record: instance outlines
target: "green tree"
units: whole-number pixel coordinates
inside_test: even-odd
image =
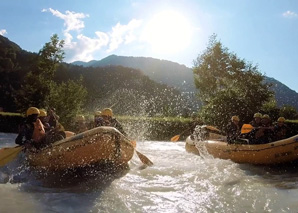
[[[211,35],[207,49],[201,54],[197,58],[194,62],[193,70],[194,74],[195,84],[198,90],[198,96],[204,104],[201,111],[201,115],[205,120],[207,122],[220,126],[226,125],[232,115],[238,115],[241,119],[246,121],[251,118],[254,112],[258,112],[264,102],[268,101],[272,95],[269,89],[271,85],[263,83],[264,76],[258,71],[258,67],[247,62],[243,59],[239,59],[235,53],[229,52],[228,48],[224,47],[221,42],[217,40],[216,35]]]
[[[55,34],[51,37],[51,41],[46,43],[43,47],[39,52],[39,56],[40,56],[38,63],[38,69],[36,70],[39,72],[34,74],[39,74],[43,76],[52,81],[58,65],[63,61],[65,53],[64,54],[63,48],[64,44],[64,40],[59,40],[59,38],[57,34]]]
[[[297,111],[293,106],[287,105],[285,105],[281,107],[280,112],[280,116],[282,116],[286,118],[287,119],[297,119],[298,117]]]
[[[55,83],[53,85],[53,89],[50,96],[50,107],[54,107],[58,113],[60,117],[60,121],[65,124],[69,124],[75,116],[81,112],[87,95],[87,91],[83,85],[82,87],[83,78],[81,77],[78,81],[70,80],[66,81],[68,82],[63,82],[59,84]]]
[[[59,41],[59,37],[55,34],[51,37],[51,41],[46,43],[43,47],[39,52],[38,56],[36,56],[36,63],[33,63],[31,69],[27,74],[24,79],[24,84],[22,84],[21,88],[17,96],[16,103],[21,109],[25,109],[29,106],[45,107],[49,105],[50,101],[50,95],[53,89],[54,77],[55,72],[58,65],[60,63],[63,61],[64,55],[63,47],[64,41]]]
[[[280,110],[277,105],[276,100],[272,97],[269,101],[265,102],[262,106],[260,112],[264,114],[268,114],[270,117],[272,121],[273,121],[277,120],[278,116],[279,118]]]
[[[16,103],[20,109],[25,109],[30,106],[35,106],[39,108],[45,108],[52,107],[56,108],[58,114],[60,114],[62,121],[70,121],[69,116],[74,116],[82,107],[87,93],[85,87],[81,86],[82,79],[75,81],[71,80],[59,83],[55,82],[55,75],[59,64],[63,61],[64,55],[63,47],[64,41],[60,41],[58,36],[56,34],[51,37],[51,41],[46,43],[40,51],[36,59],[36,63],[32,63],[31,71],[25,76],[24,83],[18,93]]]

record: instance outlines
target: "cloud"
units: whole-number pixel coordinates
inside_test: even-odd
[[[290,11],[287,11],[282,14],[282,15],[287,18],[293,18],[298,17],[298,14],[294,12]]]
[[[64,20],[64,26],[66,27],[65,32],[69,32],[75,30],[75,31],[79,31],[85,27],[84,24],[84,23],[81,19],[88,17],[90,16],[88,14],[71,12],[72,11],[66,11],[65,14],[62,13],[57,10],[55,10],[51,8],[48,9],[43,9],[42,12],[50,12],[55,16]]]
[[[122,44],[127,44],[137,39],[133,32],[141,25],[141,20],[132,19],[127,25],[122,25],[118,23],[113,27],[111,32],[106,32],[96,31],[95,33],[96,37],[92,38],[85,36],[82,32],[85,27],[83,19],[90,16],[88,14],[71,12],[72,11],[66,11],[65,14],[61,13],[60,11],[50,8],[48,9],[43,9],[42,12],[49,12],[60,19],[64,20],[64,25],[65,29],[63,30],[65,45],[64,47],[66,55],[66,61],[70,62],[79,60],[82,61],[89,61],[94,59],[93,56],[97,51],[101,50],[106,47],[106,52],[111,52],[117,49]]]
[[[133,19],[126,25],[121,25],[119,22],[114,28],[113,26],[112,31],[113,32],[109,33],[111,40],[109,44],[109,49],[106,51],[110,52],[118,48],[120,44],[124,43],[125,44],[131,43],[132,41],[136,40],[136,36],[134,34],[134,30],[138,28],[141,25],[142,21],[140,20]]]
[[[8,33],[7,32],[5,29],[0,29],[0,35],[2,35],[2,36]]]
[[[108,45],[109,39],[108,35],[105,33],[97,31],[95,33],[97,37],[95,38],[90,38],[81,34],[80,34],[76,37],[78,41],[74,42],[70,42],[65,45],[65,52],[69,61],[89,61],[94,59],[93,55],[96,51],[101,49],[103,47]]]

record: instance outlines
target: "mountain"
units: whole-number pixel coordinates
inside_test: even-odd
[[[166,84],[175,88],[183,92],[195,92],[195,87],[193,77],[193,73],[191,69],[183,65],[170,61],[144,57],[127,57],[121,56],[111,55],[99,61],[94,60],[85,63],[80,61],[74,62],[71,64],[87,67],[102,67],[120,65],[120,66],[129,67],[140,70],[146,75],[153,80],[160,83]]]
[[[270,83],[272,85],[271,88],[275,93],[275,97],[277,102],[277,105],[280,107],[284,105],[290,105],[294,107],[298,110],[298,93],[288,87],[282,83],[277,80],[276,79],[265,76],[265,81],[266,83]]]
[[[145,115],[154,116],[159,115],[176,116],[182,113],[185,115],[189,115],[191,113],[186,104],[189,103],[181,96],[181,92],[165,84],[161,84],[154,81],[140,71],[135,69],[121,66],[97,67],[85,67],[68,64],[64,64],[58,68],[56,77],[57,81],[65,81],[65,79],[76,80],[83,76],[83,84],[87,89],[88,93],[87,102],[85,108],[89,111],[96,109],[100,109],[113,106],[113,110],[118,114],[131,115]]]
[[[195,101],[195,92],[196,90],[194,82],[192,69],[180,64],[173,62],[165,60],[161,60],[152,58],[140,57],[132,57],[111,55],[99,61],[94,60],[89,62],[72,62],[75,64],[86,67],[103,67],[115,65],[119,65],[133,68],[141,70],[143,73],[153,80],[157,82],[166,84],[180,90],[183,94],[187,94],[187,96]],[[276,79],[265,76],[265,83],[271,83],[272,85],[271,89],[274,91],[277,104],[280,107],[284,105],[290,105],[294,107],[298,110],[298,93],[288,87],[277,80]]]
[[[180,91],[167,85],[156,82],[151,79],[141,71],[136,69],[122,66],[112,65],[105,67],[84,67],[65,63],[61,63],[57,69],[54,80],[58,83],[66,82],[69,80],[77,80],[82,78],[82,84],[86,89],[88,93],[87,99],[83,107],[90,112],[107,107],[112,107],[116,114],[135,115],[151,115],[176,116],[181,114],[188,115],[191,113],[187,105],[189,100],[183,98]],[[0,106],[3,110],[12,112],[20,110],[16,105],[16,94],[23,90],[24,78],[27,74],[38,66],[38,54],[27,52],[10,40],[0,35]]]
[[[0,107],[1,107],[10,111],[16,111],[14,103],[14,99],[13,95],[15,91],[19,89],[24,76],[26,74],[26,70],[29,70],[33,61],[35,61],[37,54],[31,53],[24,50],[19,46],[16,43],[12,42],[7,38],[0,35]]]

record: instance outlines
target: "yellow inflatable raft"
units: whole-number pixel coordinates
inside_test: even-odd
[[[51,146],[36,152],[27,152],[27,157],[29,165],[37,169],[44,169],[54,171],[77,168],[99,164],[111,163],[116,166],[120,166],[126,164],[132,157],[134,153],[134,148],[129,140],[116,129],[112,127],[98,127],[88,131],[75,135],[54,143]]]
[[[186,151],[191,152],[195,154],[200,154],[200,152],[197,148],[201,145],[205,146],[209,154],[216,158],[229,159],[237,163],[262,164],[266,165],[275,164],[285,163],[293,161],[298,159],[298,135],[296,135],[286,139],[270,143],[257,145],[241,144],[227,144],[226,137],[219,134],[210,133],[205,140],[200,142],[196,142],[192,140],[190,136],[186,139],[186,143],[185,147]]]

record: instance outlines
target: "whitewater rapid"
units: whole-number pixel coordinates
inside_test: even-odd
[[[144,167],[136,155],[129,163],[130,169],[120,174],[114,175],[95,173],[89,177],[76,178],[76,183],[67,180],[67,184],[58,186],[39,179],[28,169],[22,165],[24,156],[20,155],[15,161],[0,169],[0,212],[113,212],[126,213],[137,212],[167,212],[172,213],[191,212],[297,212],[298,206],[298,169],[294,164],[281,167],[256,166],[244,164],[237,164],[227,160],[216,159],[207,156],[203,157],[185,152],[184,142],[137,141],[137,150],[144,154],[155,164],[151,167]],[[14,146],[15,134],[0,133],[0,147]]]

